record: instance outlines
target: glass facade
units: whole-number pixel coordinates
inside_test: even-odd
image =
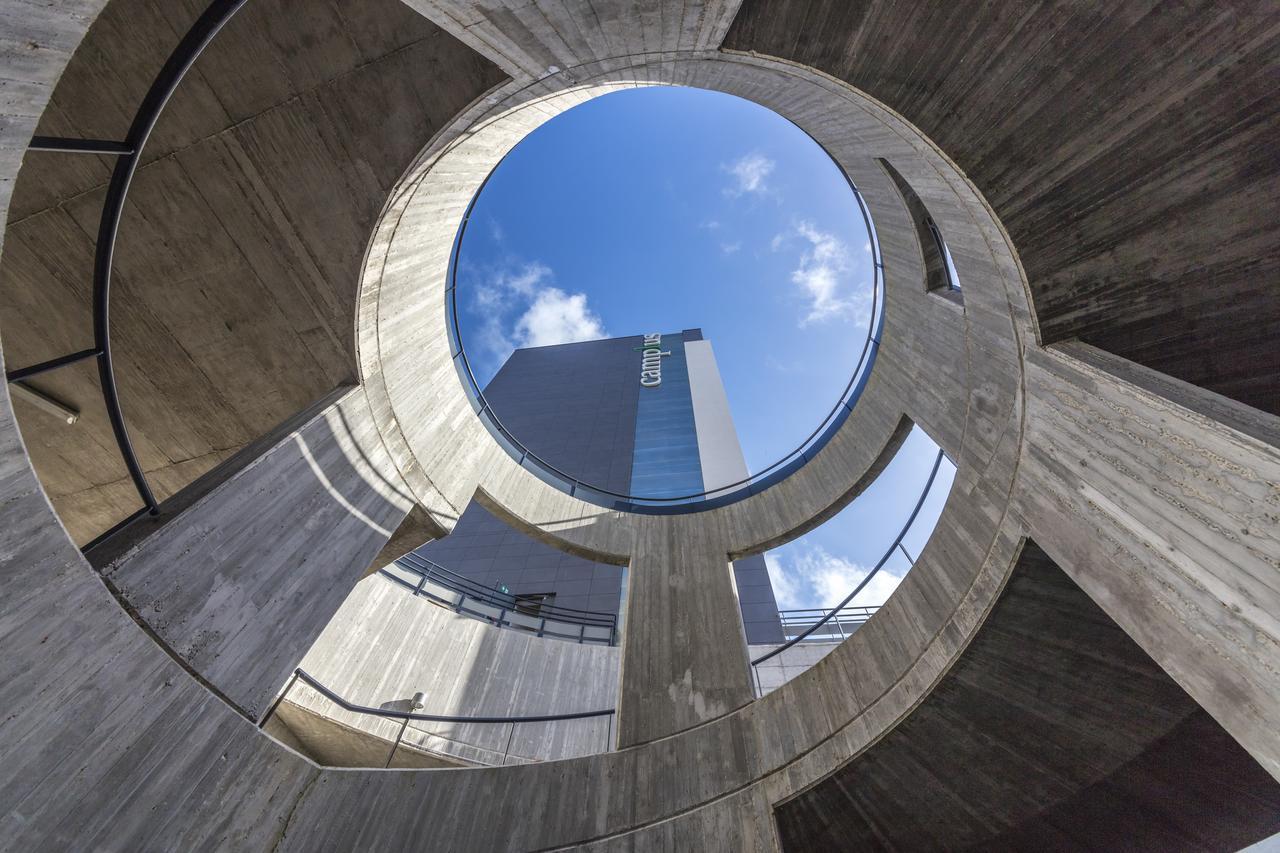
[[[684,342],[702,339],[699,330],[662,334],[661,383],[651,388],[640,385],[645,337],[637,336],[516,350],[484,390],[498,420],[531,451],[558,469],[589,484],[649,498],[699,493],[705,488]],[[514,596],[554,596],[555,606],[619,615],[624,597],[625,569],[571,555],[524,535],[473,502],[467,507],[450,535],[418,548],[418,554],[485,586],[506,588]],[[782,642],[776,604],[763,559],[757,555],[733,563],[746,635],[750,643]]]
[[[703,491],[703,482],[689,378],[682,334],[661,334],[657,348],[668,355],[661,355],[661,381],[657,386],[640,388],[636,415],[634,449],[629,493],[639,497],[678,497]]]

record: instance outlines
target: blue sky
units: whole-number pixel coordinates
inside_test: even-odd
[[[476,202],[459,261],[459,327],[481,385],[490,379],[514,348],[699,327],[712,342],[749,468],[758,471],[789,452],[813,430],[840,396],[862,351],[871,305],[871,242],[857,204],[838,168],[801,130],[765,108],[732,96],[692,89],[659,87],[608,94],[566,112],[528,136],[501,164]],[[867,497],[829,524],[768,556],[782,607],[822,606],[841,583],[848,592],[862,567],[874,563],[911,507],[932,462],[931,442],[919,434]]]

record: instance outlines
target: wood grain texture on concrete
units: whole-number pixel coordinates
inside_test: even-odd
[[[1178,403],[1120,375],[1152,372],[1076,341],[1028,353],[1029,439],[1016,506],[1048,553],[1173,677],[1274,775],[1280,778],[1280,537],[1280,445],[1255,436],[1280,434],[1280,419],[1182,382]],[[1247,421],[1256,425],[1252,435],[1231,425]],[[1157,376],[1148,385],[1167,389],[1170,379]],[[1235,409],[1234,419],[1218,420],[1226,409]]]
[[[571,643],[498,627],[448,610],[377,574],[359,582],[298,666],[349,702],[371,707],[403,709],[417,691],[426,694],[421,713],[455,716],[531,716],[613,709],[618,693],[619,650],[615,647]],[[414,723],[405,734],[405,742],[467,763],[496,764],[510,743],[511,760],[548,760],[594,754],[612,748],[613,725],[607,717],[540,723],[521,723],[514,732],[505,724]],[[296,708],[377,739],[384,760],[401,722],[344,711],[302,683],[288,691],[288,701]],[[336,754],[342,746],[335,734],[316,757]],[[338,766],[371,766],[342,762]],[[300,715],[285,711],[290,721]]]
[[[777,850],[771,807],[838,784],[838,774],[908,735],[915,714],[933,706],[935,720],[956,720],[976,688],[960,680],[983,660],[983,629],[1030,535],[1177,686],[1144,670],[1122,687],[1164,737],[1138,732],[1109,754],[1108,772],[1048,774],[1041,790],[1007,790],[1008,767],[1043,759],[1041,718],[1016,715],[967,765],[973,788],[1006,798],[984,827],[1003,840],[1045,836],[1099,798],[1136,790],[1131,803],[1159,818],[1161,772],[1200,755],[1176,744],[1201,735],[1230,750],[1200,710],[1173,721],[1168,693],[1182,688],[1267,770],[1276,773],[1273,606],[1277,566],[1275,522],[1275,419],[1140,368],[1136,361],[1243,399],[1249,386],[1214,370],[1218,336],[1189,336],[1148,287],[1106,293],[1135,303],[1133,331],[1175,329],[1169,361],[1111,358],[1075,344],[1042,349],[1036,336],[1056,321],[1043,282],[1104,273],[1179,285],[1177,299],[1210,317],[1209,301],[1251,306],[1244,342],[1266,315],[1232,265],[1247,255],[1263,273],[1274,254],[1241,225],[1271,210],[1267,196],[1195,194],[1141,154],[1151,149],[1201,175],[1220,170],[1224,191],[1253,175],[1264,193],[1275,172],[1252,114],[1276,28],[1252,9],[1186,3],[1160,17],[1155,6],[1071,7],[1045,21],[1035,5],[1019,16],[996,4],[961,19],[964,9],[873,2],[846,5],[750,0],[734,31],[796,35],[778,54],[812,51],[860,70],[867,93],[791,61],[667,50],[645,60],[613,55],[540,80],[520,79],[469,106],[443,128],[402,180],[398,162],[362,268],[355,355],[362,384],[349,401],[368,418],[343,441],[330,434],[322,474],[335,485],[356,463],[338,448],[357,449],[403,478],[409,494],[441,529],[473,495],[560,546],[623,562],[639,558],[640,522],[559,493],[521,469],[484,433],[458,388],[439,312],[450,241],[478,181],[524,133],[572,104],[624,85],[699,85],[748,97],[791,117],[823,143],[861,189],[876,218],[888,292],[884,354],[845,429],[799,474],[734,507],[696,515],[697,552],[748,553],[792,539],[853,498],[886,462],[907,423],[921,424],[958,463],[956,481],[934,534],[895,594],[868,623],[812,667],[756,702],[615,752],[510,767],[384,770],[320,768],[264,733],[198,681],[177,648],[123,610],[79,553],[36,478],[4,392],[0,392],[0,703],[0,849],[408,850],[428,844],[455,850]],[[26,142],[58,76],[101,4],[0,0],[3,14],[0,188],[9,192]],[[910,201],[880,161],[887,161],[945,233],[965,287],[963,307],[929,292]],[[317,634],[337,606],[332,585],[300,585],[283,646]],[[1152,85],[1076,87],[1033,98],[1035,84],[1062,83],[1053,63],[1134,71]],[[471,30],[493,29],[535,56],[544,44],[503,7]],[[946,34],[949,20],[970,38],[948,38],[945,76],[961,89],[922,85],[919,76],[942,60],[919,39]],[[1150,250],[1164,228],[1189,240],[1153,260],[1146,278],[1119,262]],[[266,560],[266,570],[231,572],[228,595],[257,581],[278,594],[285,562]],[[301,553],[263,523],[247,538],[245,554]],[[1223,290],[1191,288],[1192,259],[1209,248],[1181,225],[1216,241],[1203,269]],[[162,527],[137,553],[201,540],[199,530]],[[239,667],[212,661],[249,701],[275,659],[238,684]],[[163,595],[195,613],[216,599],[172,584]],[[1095,252],[1094,234],[1130,214],[1136,236],[1106,232],[1115,254]],[[956,109],[927,124],[913,107],[932,95]],[[907,741],[911,750],[963,758],[945,738]],[[1008,687],[1006,696],[1059,695],[1052,680]],[[1087,320],[1108,313],[1084,291],[1065,290]],[[1136,141],[1128,147],[1070,133],[1072,123]],[[1168,121],[1186,114],[1185,150],[1169,147]],[[185,511],[197,515],[238,482],[234,476]],[[1114,194],[1094,178],[1109,165],[1126,170]],[[3,304],[4,349],[23,326]],[[175,272],[171,258],[139,255],[138,266]],[[1192,377],[1183,355],[1198,350],[1210,369]],[[1049,185],[1060,204],[1023,211]],[[378,547],[348,561],[352,584]],[[1076,642],[1049,655],[1085,665]],[[980,107],[1004,90],[1005,120]],[[733,662],[726,655],[709,683],[726,684]],[[997,660],[1004,673],[1051,661]],[[997,132],[1016,123],[1034,130],[1025,141]],[[1110,713],[1083,684],[1073,698]],[[264,625],[252,623],[244,638],[258,648]],[[284,461],[273,452],[242,472]],[[186,569],[157,562],[158,579]],[[250,64],[209,73],[252,75]],[[711,586],[689,601],[717,599]],[[677,627],[698,613],[672,613]]]
[[[528,81],[604,60],[674,52],[693,53],[717,50],[742,0],[689,0],[679,3],[636,3],[623,0],[457,0],[404,0],[407,4],[498,65],[513,78]]]
[[[362,389],[351,388],[317,415],[282,436],[250,463],[191,506],[171,517],[101,569],[104,578],[155,633],[200,675],[254,719],[259,718],[304,653],[406,516],[413,503],[377,439]]]
[[[1025,268],[1044,343],[1076,337],[1138,363],[1280,415],[1280,349],[1274,346],[1274,330],[1280,326],[1280,223],[1280,164],[1274,130],[1280,111],[1275,93],[1280,62],[1280,14],[1274,4],[1194,0],[1185,3],[1029,2],[1010,4],[935,3],[927,0],[745,0],[722,46],[793,61],[830,73],[891,106],[939,146],[979,188],[1010,235]]]
[[[887,463],[912,422],[918,423],[960,462],[958,481],[986,518],[971,530],[978,540],[999,528],[1012,484],[1020,436],[1021,340],[1030,337],[1030,316],[1016,259],[981,199],[936,149],[888,110],[835,81],[791,66],[743,57],[718,58],[677,56],[588,65],[531,83],[512,82],[462,117],[436,139],[406,178],[375,234],[366,266],[359,321],[361,372],[381,433],[420,504],[446,529],[472,497],[522,530],[594,560],[632,563],[631,584],[645,594],[629,596],[628,610],[653,619],[627,620],[656,640],[625,652],[619,730],[650,738],[711,718],[749,697],[741,638],[721,624],[718,602],[728,601],[729,586],[713,595],[720,574],[706,569],[674,575],[668,556],[696,546],[706,567],[783,543],[821,523],[851,501]],[[518,464],[486,431],[461,388],[445,322],[445,300],[453,238],[474,192],[505,153],[528,132],[566,108],[625,86],[686,85],[714,88],[756,100],[796,121],[824,145],[860,189],[882,235],[887,320],[875,369],[849,420],[800,472],[742,501],[684,519],[645,517],[606,509],[558,490]],[[922,250],[904,199],[873,154],[891,158],[934,201],[933,216],[948,229],[960,275],[976,284],[964,309],[925,290]],[[647,526],[679,531],[653,561],[644,553]],[[702,697],[655,729],[674,697]],[[640,707],[655,715],[646,721],[627,720]],[[973,358],[982,359],[981,382],[971,376]]]
[[[368,235],[388,193],[414,155],[455,113],[505,77],[491,64],[395,0],[252,0],[232,19],[197,61],[161,116],[131,187],[115,251],[112,296],[113,354],[124,412],[141,465],[162,501],[250,442],[354,375],[353,313],[360,266]],[[4,352],[12,369],[91,346],[92,253],[112,158],[28,151],[17,177],[0,271],[0,307],[8,321]],[[38,123],[41,135],[121,140],[153,76],[206,5],[205,0],[116,0],[104,11],[74,55]],[[41,481],[78,542],[86,542],[141,506],[115,444],[91,361],[35,377],[32,385],[79,408],[82,418],[70,427],[23,401],[15,407]]]

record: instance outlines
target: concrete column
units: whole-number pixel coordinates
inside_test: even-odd
[[[602,59],[649,53],[718,50],[742,0],[688,0],[675,8],[664,8],[658,3],[637,4],[615,0],[560,0],[556,3],[461,0],[404,0],[407,4],[518,79],[536,79]]]
[[[1280,419],[1081,343],[1027,351],[1029,447],[1022,462],[1019,508],[1037,542],[1153,658],[1275,777],[1280,773]]]
[[[215,482],[203,495],[172,512],[167,504],[159,521],[132,533],[136,541],[101,564],[104,577],[152,631],[198,675],[251,717],[258,717],[408,513],[413,503],[379,440],[361,388],[349,388],[274,433],[248,453],[226,462],[233,472],[215,471]]]
[[[624,747],[668,735],[728,712],[752,700],[748,658],[731,568],[724,545],[706,529],[698,529],[696,516],[641,518],[629,571],[618,718],[618,747]]]

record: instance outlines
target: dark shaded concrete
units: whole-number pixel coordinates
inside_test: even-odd
[[[933,849],[1234,851],[1280,830],[1280,786],[1034,544],[1028,542],[1000,600],[965,654],[921,706],[879,742],[814,787],[775,808],[785,851],[864,849],[929,850]]]

